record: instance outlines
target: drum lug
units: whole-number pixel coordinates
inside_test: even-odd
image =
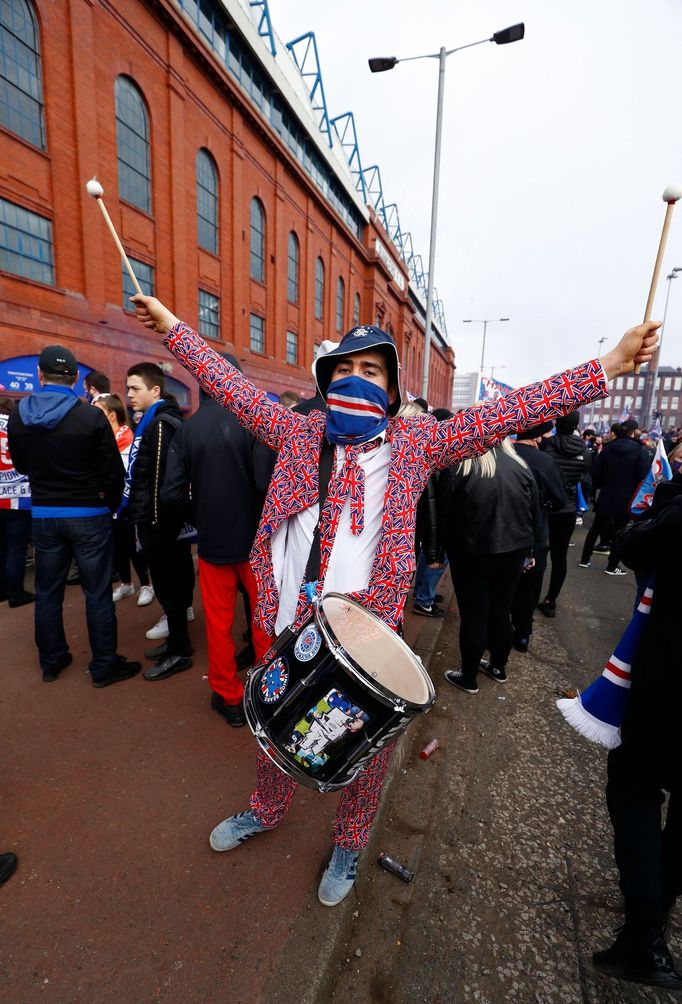
[[[394,709],[396,713],[403,714],[406,710],[406,705],[401,701],[394,701]]]
[[[259,724],[255,729],[253,734],[257,738],[265,738],[267,734],[263,726]]]

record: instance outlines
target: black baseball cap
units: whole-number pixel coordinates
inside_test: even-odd
[[[46,374],[55,374],[69,376],[76,376],[78,371],[78,366],[76,358],[71,351],[60,345],[51,345],[45,347],[41,352],[38,363],[40,369]]]

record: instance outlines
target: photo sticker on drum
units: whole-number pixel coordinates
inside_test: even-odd
[[[289,676],[288,667],[285,659],[281,657],[272,662],[263,673],[260,685],[260,690],[261,698],[266,704],[270,704],[274,703],[280,699],[286,691],[289,680]]]
[[[326,764],[332,754],[340,748],[344,740],[363,730],[370,720],[370,715],[353,702],[341,690],[333,689],[314,705],[295,725],[286,748],[302,766],[314,773]]]
[[[310,625],[302,631],[297,640],[295,645],[294,652],[298,661],[303,662],[307,662],[313,659],[320,650],[322,639],[320,634],[315,626]]]

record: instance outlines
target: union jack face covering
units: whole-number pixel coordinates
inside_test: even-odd
[[[327,393],[326,434],[330,442],[343,445],[349,445],[365,443],[375,438],[385,430],[388,420],[388,394],[382,387],[357,375],[349,375],[330,383]]]

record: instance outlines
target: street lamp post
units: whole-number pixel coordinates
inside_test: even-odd
[[[480,388],[480,382],[483,376],[486,342],[487,327],[489,323],[502,322],[506,322],[510,320],[509,316],[500,318],[488,319],[464,319],[462,323],[483,323],[483,335],[481,356],[481,360],[479,370],[479,378],[478,383]]]
[[[488,42],[499,44],[507,44],[523,39],[525,32],[524,24],[520,23],[494,33],[491,37],[448,50],[444,46],[436,53],[399,59],[395,57],[378,57],[369,59],[369,66],[372,73],[383,72],[393,69],[399,62],[413,61],[421,59],[439,59],[439,70],[432,196],[427,293],[421,396],[428,401],[429,375],[436,244],[439,182],[445,73],[445,63],[448,56],[456,52]]]
[[[672,280],[678,277],[678,273],[682,272],[682,267],[672,269],[670,274],[666,278],[668,282],[662,325],[660,331],[660,339],[653,362],[648,364],[645,382],[645,392],[642,413],[643,420],[648,423],[651,417],[655,420],[657,409],[657,392],[656,388],[658,377],[662,344],[665,328]],[[650,379],[650,373],[653,374]]]
[[[488,367],[486,367],[490,369],[490,379],[494,381],[494,374],[496,369],[507,368],[507,364],[495,364]]]

